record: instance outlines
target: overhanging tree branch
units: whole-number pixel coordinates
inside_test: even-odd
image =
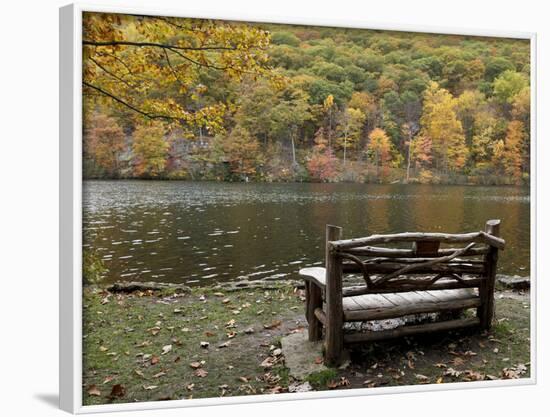
[[[169,45],[160,43],[148,42],[118,41],[115,40],[111,41],[101,41],[83,40],[83,45],[94,46],[115,46],[119,45],[141,47],[153,47],[169,49],[174,49],[188,51],[196,51],[219,50],[225,50],[234,51],[239,48],[233,47],[228,47],[216,45],[212,46],[190,47],[186,47],[175,45]]]
[[[83,81],[83,85],[84,85],[106,96],[136,112],[150,119],[160,119],[181,121],[181,119],[176,117],[165,115],[158,115],[149,113],[142,110],[138,108],[108,92],[90,83]]]

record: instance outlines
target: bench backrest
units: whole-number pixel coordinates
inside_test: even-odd
[[[399,292],[415,290],[436,289],[470,288],[477,287],[484,290],[488,287],[494,287],[498,250],[504,248],[505,242],[499,235],[500,220],[490,220],[486,223],[484,231],[462,234],[432,233],[407,233],[376,235],[360,238],[341,240],[342,228],[327,225],[326,257],[327,277],[327,287],[334,286],[337,292],[343,295],[354,295],[366,293]],[[342,289],[342,275],[346,273],[361,273],[366,281],[364,286]]]

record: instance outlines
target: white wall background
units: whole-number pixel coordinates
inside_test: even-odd
[[[66,3],[59,0],[14,0],[4,2],[0,18],[0,183],[0,390],[0,414],[7,416],[47,416],[65,414],[57,409],[58,369],[58,129],[58,7]],[[539,205],[538,236],[549,235],[547,213],[550,208],[547,181],[550,176],[547,160],[550,156],[547,138],[549,131],[550,29],[545,1],[475,0],[430,1],[426,0],[338,1],[316,0],[203,0],[195,2],[170,0],[142,1],[97,1],[101,4],[156,7],[187,12],[208,12],[280,17],[290,16],[307,19],[338,19],[393,24],[408,24],[455,28],[538,32],[538,156]],[[539,386],[376,396],[351,398],[145,412],[155,416],[262,415],[325,415],[344,412],[367,415],[404,413],[408,415],[439,416],[478,415],[482,412],[500,416],[517,415],[541,415],[538,409],[548,403],[550,371],[548,357],[549,278],[548,243],[539,238],[538,296]],[[116,413],[122,417],[130,413]]]

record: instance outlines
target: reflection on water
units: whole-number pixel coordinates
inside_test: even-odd
[[[321,264],[323,258],[324,228],[327,223],[344,226],[344,237],[354,237],[377,233],[412,231],[428,231],[461,232],[481,230],[486,220],[492,218],[502,218],[501,233],[508,243],[500,258],[500,273],[525,275],[529,274],[530,214],[528,188],[504,187],[336,184],[264,184],[146,181],[84,181],[84,245],[96,249],[109,269],[106,282],[119,280],[191,283],[208,283],[241,279],[276,279],[282,277],[296,277],[299,267]]]

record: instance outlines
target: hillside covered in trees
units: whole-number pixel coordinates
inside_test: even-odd
[[[85,13],[83,37],[84,145],[84,178],[147,178],[232,181],[319,181],[528,184],[530,132],[530,44],[525,40],[267,24],[255,24],[189,19]]]

